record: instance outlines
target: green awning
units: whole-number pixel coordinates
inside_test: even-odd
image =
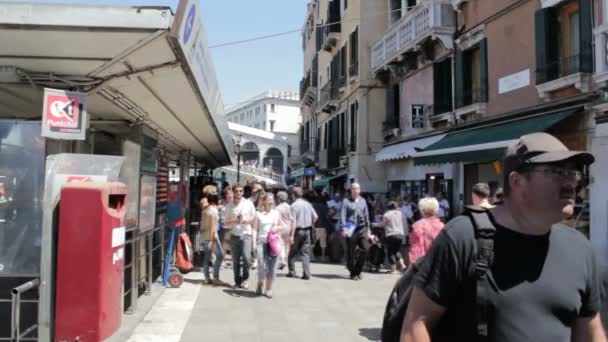
[[[488,162],[501,159],[506,148],[523,135],[535,132],[543,132],[578,111],[579,109],[570,110],[541,115],[513,121],[475,128],[469,130],[450,133],[441,140],[429,146],[415,155],[414,159],[415,165],[435,164],[461,162]]]
[[[341,177],[343,177],[347,174],[341,174],[339,175],[326,177],[319,180],[314,181],[312,185],[314,187],[324,187],[332,181]]]
[[[421,157],[415,159],[415,165],[439,164],[442,163],[451,163],[455,160],[462,162],[475,162],[479,163],[488,162],[492,162],[500,159],[504,156],[505,148],[499,148],[495,149],[483,150],[448,154],[442,154],[433,156]]]
[[[293,178],[300,177],[304,175],[305,168],[302,168],[295,170],[290,173],[290,177]]]

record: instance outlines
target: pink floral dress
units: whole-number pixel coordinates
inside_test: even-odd
[[[409,238],[409,259],[411,263],[413,263],[426,254],[430,247],[433,241],[444,227],[444,223],[440,221],[440,219],[434,216],[431,217],[423,218],[413,224],[412,227]]]

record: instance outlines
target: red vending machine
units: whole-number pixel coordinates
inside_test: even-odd
[[[123,280],[125,232],[124,219],[127,188],[123,183],[110,183],[79,182],[67,184],[61,189],[57,241],[55,326],[55,341],[69,341],[92,342],[103,341],[119,329],[122,320],[123,304],[122,294]]]

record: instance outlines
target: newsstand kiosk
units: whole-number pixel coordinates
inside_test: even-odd
[[[124,220],[127,187],[117,181],[123,158],[93,155],[61,154],[48,157],[45,187],[45,205],[43,221],[39,324],[39,341],[75,342],[96,342],[105,340],[118,330],[122,321],[123,303],[122,291],[123,287],[125,231]]]

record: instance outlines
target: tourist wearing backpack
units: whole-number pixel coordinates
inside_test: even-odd
[[[576,185],[582,169],[595,160],[588,152],[570,151],[557,139],[547,133],[535,133],[523,136],[512,146],[508,148],[503,164],[504,188],[503,202],[492,209],[480,209],[452,219],[439,235],[424,258],[416,266],[417,271],[406,273],[410,278],[412,287],[401,281],[391,298],[404,298],[411,289],[411,294],[400,337],[401,342],[439,341],[535,342],[540,341],[606,341],[599,315],[600,305],[600,287],[594,254],[589,241],[578,231],[554,224],[561,220],[562,207],[574,202]],[[386,333],[395,326],[387,325]],[[388,304],[387,312],[395,308]],[[394,340],[387,336],[384,341]]]

